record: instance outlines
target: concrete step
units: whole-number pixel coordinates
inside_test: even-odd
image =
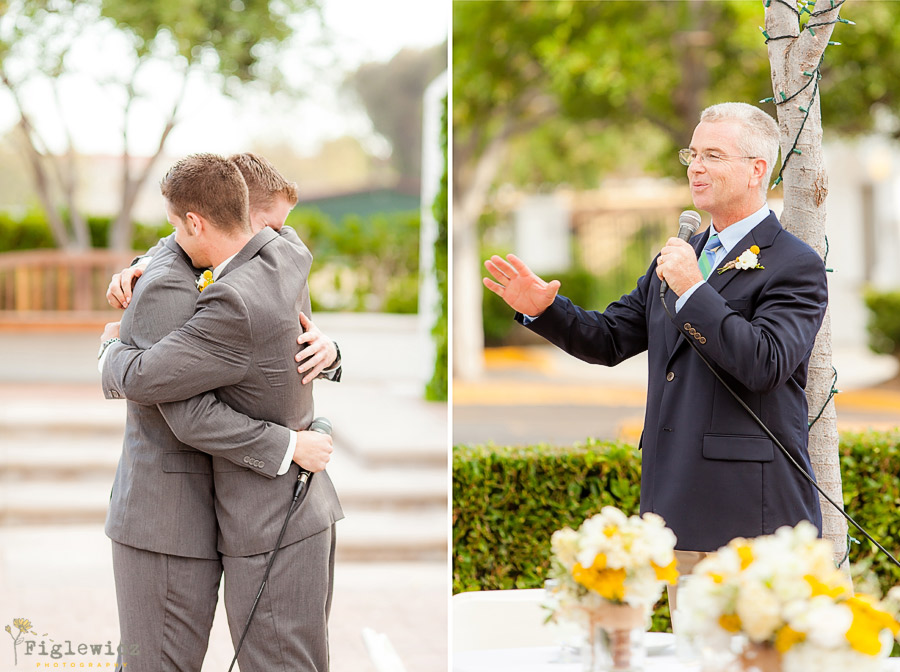
[[[105,507],[106,499],[98,499],[98,491],[108,493],[114,478],[117,461],[99,450],[85,451],[77,461],[64,461],[59,458],[60,449],[19,454],[13,459],[0,459],[0,482],[5,483],[4,492],[0,494],[0,502],[14,502],[23,497],[48,513],[59,511],[64,515],[71,513],[68,509],[92,509],[98,501]],[[328,470],[343,504],[363,509],[408,509],[434,507],[446,509],[448,486],[446,472],[418,469],[356,471],[335,466]]]
[[[337,540],[337,561],[371,562],[412,560],[447,561],[449,526],[449,517],[446,510],[424,510],[397,515],[368,511],[363,512],[345,508],[346,518],[338,523]]]
[[[340,559],[358,561],[440,560],[446,559],[448,523],[446,500],[440,505],[434,504],[405,509],[371,507],[350,498],[342,497],[346,518],[339,525]],[[15,528],[26,526],[47,526],[90,524],[100,526],[104,523],[109,500],[110,484],[103,482],[83,482],[65,483],[32,481],[23,483],[6,478],[0,493],[0,527]]]

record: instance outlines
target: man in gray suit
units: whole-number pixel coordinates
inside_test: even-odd
[[[154,485],[152,467],[146,484],[170,515],[139,507],[117,527],[136,537],[114,544],[118,565],[131,567],[130,576],[146,572],[147,580],[126,585],[118,597],[123,618],[123,644],[128,652],[125,625],[139,638],[147,628],[162,631],[149,639],[154,648],[128,663],[144,669],[200,669],[196,658],[184,657],[189,649],[205,650],[208,626],[189,627],[198,599],[207,605],[218,584],[214,561],[183,563],[184,547],[160,560],[140,552],[141,524],[158,525],[157,537],[179,537],[181,532],[206,538],[202,546],[209,556],[210,520],[196,525],[197,514],[215,496],[215,519],[220,531],[217,544],[226,572],[226,607],[233,636],[237,641],[288,505],[299,468],[284,454],[289,430],[308,427],[313,415],[311,385],[303,385],[290,362],[296,352],[297,313],[308,306],[306,280],[312,257],[298,240],[294,245],[267,228],[253,237],[248,225],[246,185],[233,164],[212,155],[198,155],[177,163],[162,182],[169,218],[176,229],[176,240],[167,241],[135,292],[130,313],[164,320],[171,311],[164,297],[197,290],[185,250],[197,266],[216,266],[217,281],[200,295],[195,316],[183,327],[146,352],[113,342],[105,353],[104,390],[108,397],[125,397],[139,404],[157,404],[166,422],[183,442],[211,453],[215,487],[196,488],[182,477],[174,491],[167,467],[178,461],[200,472],[203,456],[185,451],[165,453]],[[291,521],[256,619],[242,650],[243,669],[327,669],[326,619],[330,599],[334,522],[343,515],[327,474],[312,477],[303,506]],[[160,283],[173,285],[160,294],[160,310],[145,310],[145,289]],[[171,581],[173,575],[186,577],[178,585],[194,588],[174,597],[158,587],[159,579]],[[317,472],[327,460],[307,464],[298,438],[294,460]],[[164,622],[153,622],[160,602],[166,602]],[[180,326],[169,320],[154,336]],[[143,344],[132,338],[135,346],[152,346],[154,338]],[[135,449],[131,459],[140,460],[143,451]],[[235,410],[262,420],[256,424]],[[123,336],[133,323],[124,319]]]

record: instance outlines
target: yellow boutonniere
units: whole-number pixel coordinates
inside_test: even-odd
[[[205,270],[198,279],[196,284],[197,284],[198,291],[202,292],[203,290],[214,282],[213,273],[209,270]]]
[[[764,269],[765,267],[759,264],[759,256],[760,250],[758,246],[753,245],[742,253],[739,257],[727,263],[718,269],[718,273],[721,274],[731,269],[744,270]]]

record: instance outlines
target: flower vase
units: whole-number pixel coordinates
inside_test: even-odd
[[[745,645],[737,660],[741,672],[781,672],[782,668],[781,655],[770,645],[763,645],[750,642]]]
[[[646,628],[647,612],[643,608],[611,603],[588,612],[589,629],[587,650],[584,657],[584,672],[636,672],[643,669],[645,653],[643,635]]]

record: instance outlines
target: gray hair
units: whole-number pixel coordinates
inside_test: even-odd
[[[760,190],[765,194],[778,157],[780,132],[776,121],[768,114],[762,110],[749,104],[737,102],[726,102],[707,107],[700,115],[700,122],[710,122],[733,121],[741,124],[745,132],[737,140],[738,150],[743,156],[763,158],[766,162],[767,171]]]

